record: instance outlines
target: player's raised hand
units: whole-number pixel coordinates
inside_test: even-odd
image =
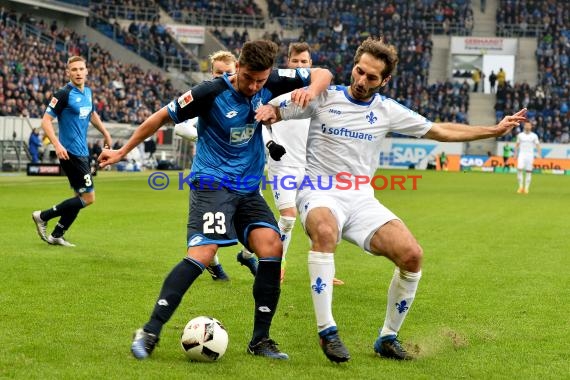
[[[303,108],[307,107],[310,101],[314,99],[316,95],[308,86],[307,88],[303,88],[297,89],[291,92],[291,101],[296,104],[302,107]]]
[[[99,166],[101,168],[105,168],[105,167],[113,164],[119,162],[122,158],[123,157],[121,153],[117,150],[105,149],[103,149],[101,154],[100,154],[98,158]]]
[[[524,108],[512,115],[506,116],[501,120],[497,126],[498,130],[498,136],[502,136],[506,134],[521,123],[527,121],[527,110],[528,109]]]
[[[255,117],[256,121],[260,122],[265,125],[270,125],[278,121],[278,115],[277,108],[271,105],[263,105],[257,109]]]

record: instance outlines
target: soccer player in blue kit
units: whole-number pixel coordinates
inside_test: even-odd
[[[150,116],[134,133],[120,150],[104,150],[99,159],[101,167],[116,163],[141,142],[167,123],[178,123],[197,116],[198,141],[196,158],[191,169],[192,182],[187,256],[176,265],[165,279],[150,319],[144,326],[136,331],[130,350],[137,359],[145,359],[150,355],[159,339],[162,327],[171,317],[185,293],[213,258],[219,246],[230,246],[239,242],[257,254],[259,263],[253,286],[253,293],[255,305],[253,335],[247,349],[250,354],[276,359],[288,359],[288,355],[280,351],[269,335],[270,326],[277,307],[280,293],[280,273],[282,250],[279,228],[271,210],[258,191],[265,163],[261,127],[254,119],[256,109],[274,97],[293,90],[292,99],[298,105],[305,106],[327,88],[333,75],[326,69],[272,69],[279,49],[272,41],[258,40],[248,42],[243,45],[236,67],[236,73],[201,83]]]
[[[76,246],[65,239],[64,235],[75,220],[81,209],[90,205],[95,201],[95,193],[87,143],[87,131],[90,122],[99,130],[104,137],[105,145],[110,147],[112,143],[111,138],[94,108],[91,89],[84,84],[88,73],[84,57],[72,56],[67,60],[66,73],[71,81],[52,96],[42,119],[41,126],[53,145],[61,166],[68,178],[69,182],[75,193],[74,197],[64,200],[59,204],[43,211],[33,211],[32,217],[40,238],[50,244],[71,247]],[[47,221],[57,217],[61,217],[51,234],[47,235]],[[59,139],[56,135],[53,125],[54,118],[58,119]]]

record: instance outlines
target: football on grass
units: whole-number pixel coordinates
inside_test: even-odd
[[[188,358],[194,361],[207,362],[211,362],[219,360],[225,353],[229,341],[227,331],[219,320],[206,316],[199,316],[189,321],[182,332],[181,341],[181,346]]]

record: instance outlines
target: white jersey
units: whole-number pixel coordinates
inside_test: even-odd
[[[269,166],[274,167],[282,166],[304,168],[306,161],[306,146],[310,121],[309,119],[300,119],[296,120],[291,120],[274,123],[271,127],[273,141],[285,147],[287,153],[282,156],[280,161],[275,161],[269,155],[268,162]],[[284,100],[290,100],[290,93],[274,98],[270,103],[276,106]]]
[[[539,145],[539,139],[537,135],[533,132],[528,133],[522,132],[517,135],[516,141],[518,145],[518,157],[523,157],[521,156],[529,157],[527,156],[534,157],[534,150],[538,143]]]
[[[373,177],[378,165],[382,139],[390,132],[417,137],[423,136],[431,129],[432,123],[422,116],[389,98],[376,94],[367,102],[355,100],[349,95],[347,86],[331,86],[304,109],[290,102],[280,105],[281,117],[285,120],[296,118],[311,118],[307,146],[307,157],[306,174],[313,181],[332,177],[332,183],[336,183],[336,174],[349,172],[351,176],[362,175]]]

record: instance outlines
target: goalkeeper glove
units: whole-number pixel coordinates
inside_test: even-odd
[[[266,146],[272,159],[276,161],[280,161],[281,158],[286,152],[285,148],[281,145],[276,143],[272,140],[266,144]]]

